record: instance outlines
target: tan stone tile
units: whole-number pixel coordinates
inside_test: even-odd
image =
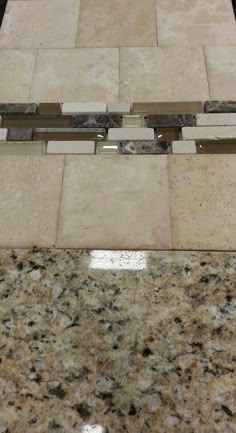
[[[57,246],[61,247],[131,249],[167,249],[171,248],[170,218],[168,193],[167,156],[154,157],[138,156],[116,156],[98,155],[94,156],[67,157],[63,187]]]
[[[196,152],[196,145],[195,141],[190,141],[184,140],[182,141],[172,141],[172,153],[175,154],[195,154]]]
[[[199,126],[229,126],[236,125],[236,113],[201,113],[196,115],[196,125]]]
[[[33,74],[36,56],[36,50],[0,50],[0,101],[6,103],[27,102],[28,100]]]
[[[169,178],[171,210],[172,232],[173,248],[179,249],[220,250],[236,250],[236,172],[235,168],[236,164],[236,155],[202,155],[195,155],[191,156],[179,155],[175,156],[173,155],[169,157]]]
[[[73,102],[76,100],[80,102],[101,102],[109,100],[118,100],[119,86],[119,50],[110,48],[100,49],[83,49],[39,50],[37,60],[30,100],[34,101],[55,102]]]
[[[232,139],[236,139],[236,126],[199,126],[197,127],[183,127],[182,130],[182,135],[184,140],[204,140],[208,139],[213,140]]]
[[[55,244],[55,240],[60,199],[60,195],[64,161],[64,157],[60,156],[44,156],[40,157],[36,156],[2,156],[0,159],[0,182],[1,186],[0,193],[0,247],[16,247],[51,246]]]
[[[226,100],[236,100],[236,44],[235,46],[221,47],[205,47],[205,52],[208,77],[210,89],[210,93],[211,99]]]
[[[209,1],[203,0],[157,0],[156,5],[158,40],[158,45],[198,46],[205,45],[224,45],[235,44],[236,38],[236,31],[235,20],[231,0],[213,0]]]
[[[120,79],[120,98],[132,101],[146,102],[161,101],[197,101],[207,99],[209,95],[203,50],[201,47],[193,49],[184,47],[160,47],[156,48],[121,48]]]
[[[97,0],[94,4],[94,0],[81,0],[77,39],[77,47],[109,47],[132,46],[157,46],[156,30],[155,7],[155,0]]]
[[[52,48],[70,48],[75,47],[75,43],[79,10],[79,0],[56,0],[24,1],[17,1],[8,1],[7,6],[0,33],[0,48],[41,48],[45,47]]]

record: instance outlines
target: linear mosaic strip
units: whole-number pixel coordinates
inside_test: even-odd
[[[142,103],[135,103],[131,106],[126,103],[63,103],[32,103],[26,104],[0,103],[0,154],[7,154],[7,142],[17,142],[19,145],[9,147],[9,154],[17,150],[20,155],[21,147],[20,143],[34,142],[22,149],[23,154],[27,148],[30,154],[34,154],[33,143],[43,142],[42,152],[64,154],[68,153],[121,154],[206,153],[236,153],[236,101],[206,101],[204,102]]]

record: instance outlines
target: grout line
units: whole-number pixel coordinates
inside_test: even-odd
[[[33,103],[29,100],[31,100],[31,95],[33,84],[34,77],[36,69],[36,67],[38,56],[38,49],[36,49],[35,63],[34,66],[32,77],[30,89],[29,91],[28,102],[29,104],[30,102]],[[39,105],[38,103],[37,105]]]
[[[118,102],[120,102],[121,96],[121,47],[119,47],[119,69],[118,73],[119,77],[118,75],[119,82],[118,87],[119,85],[118,96]]]
[[[209,99],[212,100],[211,96],[210,85],[209,81],[208,72],[206,57],[205,47],[203,45],[202,49],[203,47],[204,63],[205,63],[206,75],[208,87],[209,95]]]
[[[172,154],[167,154],[167,178],[168,194],[169,204],[170,222],[170,228],[171,242],[171,246],[173,250],[173,235],[172,218],[172,208],[171,201],[170,184],[170,160],[169,156]]]
[[[46,250],[66,250],[89,251],[141,251],[149,253],[209,253],[220,254],[225,253],[232,254],[236,254],[236,249],[232,250],[214,250],[208,249],[204,250],[200,249],[157,249],[146,249],[138,248],[134,249],[128,248],[119,249],[111,248],[100,248],[96,247],[94,248],[88,247],[90,248],[72,247],[62,247],[50,246],[52,247],[44,246],[36,246],[32,247],[32,244],[31,245],[19,247],[19,246],[13,247],[15,246],[8,246],[0,247],[0,251],[11,250],[31,250],[35,249]]]
[[[65,173],[66,159],[66,154],[64,157],[64,163],[62,177],[61,186],[60,195],[58,211],[58,215],[57,222],[55,238],[55,247],[56,247],[58,235],[59,224],[60,218],[61,207],[63,191],[64,177]]]

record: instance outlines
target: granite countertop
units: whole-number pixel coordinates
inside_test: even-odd
[[[190,433],[236,433],[236,329],[235,325],[236,313],[235,305],[236,285],[236,253],[155,252],[109,253],[68,250],[0,250],[0,433]]]

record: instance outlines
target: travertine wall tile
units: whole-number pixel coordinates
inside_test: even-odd
[[[124,128],[110,128],[108,131],[108,140],[122,141],[127,140],[154,140],[154,130],[150,128],[131,128],[128,127]]]
[[[182,135],[184,140],[213,139],[217,140],[220,139],[229,139],[236,138],[236,126],[211,126],[207,127],[203,126],[198,126],[200,127],[183,127],[182,130]]]
[[[186,141],[173,141],[172,144],[172,153],[175,154],[195,154],[196,152],[196,145],[195,141],[188,141],[184,140]]]
[[[49,141],[48,144],[47,149],[47,153],[50,154],[94,154],[95,150],[95,142],[93,141]]]
[[[203,114],[198,114],[196,117],[196,125],[199,126],[228,126],[235,125],[236,127],[236,113],[215,113],[217,114],[211,113],[207,113]]]

